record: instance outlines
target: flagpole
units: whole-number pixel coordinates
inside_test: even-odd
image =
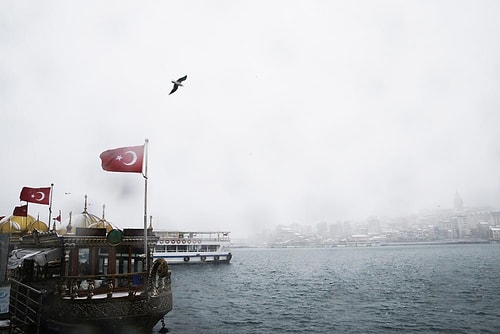
[[[146,137],[144,147],[144,172],[143,176],[145,181],[144,198],[144,244],[145,264],[145,268],[147,273],[149,270],[149,260],[147,242],[147,236],[148,238],[147,231],[147,183],[148,179],[147,172],[148,163],[147,165],[148,155],[148,143],[149,141]]]
[[[52,182],[51,185],[50,197],[49,204],[49,216],[48,220],[49,228],[50,229],[51,216],[52,210],[52,204],[53,188],[54,184]]]
[[[56,220],[60,222],[61,220],[61,210],[59,210],[59,214],[58,217],[54,218],[53,219],[53,224],[52,231],[56,231],[56,224],[55,222]]]
[[[26,200],[26,215],[27,216],[23,217],[23,224],[26,229],[27,229],[28,225],[28,219],[29,205],[27,204],[29,204]]]

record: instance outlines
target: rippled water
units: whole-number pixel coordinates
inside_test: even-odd
[[[483,244],[479,245],[451,245],[310,249],[233,249],[233,263],[217,265],[186,265],[172,266],[174,309],[164,318],[170,333],[399,333],[403,332],[426,333],[500,333],[500,244]],[[153,332],[158,332],[158,325]]]

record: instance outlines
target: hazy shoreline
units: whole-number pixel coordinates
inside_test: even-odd
[[[373,244],[369,244],[335,245],[312,245],[290,246],[275,246],[268,245],[264,246],[240,245],[232,245],[232,249],[238,249],[259,248],[263,249],[280,248],[352,248],[375,247],[383,247],[406,246],[433,245],[446,245],[469,244],[493,244],[498,242],[487,240],[451,240],[449,241],[425,241],[417,242],[419,241],[405,242],[394,242]]]

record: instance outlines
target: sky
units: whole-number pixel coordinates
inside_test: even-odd
[[[88,198],[89,212],[101,216],[105,204],[105,218],[119,227],[143,227],[145,183],[141,174],[105,172],[101,169],[100,152],[114,148],[141,145],[148,139],[147,213],[156,229],[207,230],[229,230],[236,237],[291,223],[310,224],[413,214],[426,209],[451,207],[457,191],[466,205],[500,207],[500,1],[421,0],[353,1],[325,0],[229,1],[0,1],[0,110],[2,165],[0,215],[11,215],[23,186],[44,187],[54,183],[52,212],[62,211],[63,220],[83,210],[85,194]],[[47,206],[29,204],[29,214],[48,220]],[[187,74],[187,81],[171,96],[172,81]]]

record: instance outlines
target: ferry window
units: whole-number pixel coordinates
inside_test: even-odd
[[[178,247],[178,251],[184,252],[187,251],[187,246],[185,245],[179,245]]]
[[[165,252],[165,246],[163,245],[156,245],[155,247],[155,251],[158,252]]]
[[[79,261],[78,270],[79,275],[89,275],[90,273],[90,255],[89,248],[80,248],[78,251],[78,257]]]
[[[176,252],[176,246],[167,246],[167,252]]]

